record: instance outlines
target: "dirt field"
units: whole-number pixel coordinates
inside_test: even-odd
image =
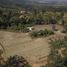
[[[18,33],[14,33],[10,32],[0,31],[0,36],[1,34],[0,38],[0,42],[2,42],[3,46],[4,46],[6,51],[6,55],[5,56],[7,57],[13,55],[21,55],[25,57],[29,60],[33,62],[34,62],[35,60],[36,62],[39,57],[48,55],[49,51],[49,47],[48,49],[49,45],[46,40],[46,39],[39,38],[34,40],[29,37],[28,34]]]
[[[44,38],[32,39],[29,35],[28,33],[17,33],[2,31],[0,31],[0,41],[3,45],[5,49],[6,54],[5,52],[4,55],[6,57],[8,57],[14,55],[20,55],[25,57],[31,64],[36,63],[43,63],[44,60],[44,63],[46,59],[44,58],[49,54],[50,50],[49,48],[50,44],[49,46],[48,41],[47,39],[49,38]],[[45,29],[45,27],[49,28],[50,30],[51,26],[46,26],[42,25],[44,26],[35,26],[35,28],[36,30]],[[57,29],[58,28],[62,29],[60,25],[59,28],[57,25]]]

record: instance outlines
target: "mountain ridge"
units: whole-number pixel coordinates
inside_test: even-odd
[[[33,5],[38,4],[36,5],[43,4],[45,5],[47,2],[47,5],[61,5],[62,6],[67,5],[67,0],[0,0],[0,5],[3,6],[10,6],[8,7],[13,6],[19,6],[17,5],[24,6]]]

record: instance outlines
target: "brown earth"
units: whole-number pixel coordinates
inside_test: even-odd
[[[59,32],[55,32],[55,35],[50,36],[45,38],[41,38],[33,39],[29,36],[29,33],[16,33],[12,32],[0,31],[0,41],[3,45],[5,49],[5,51],[4,56],[7,57],[15,55],[20,55],[26,58],[30,63],[30,65],[31,63],[33,67],[38,67],[42,64],[45,64],[47,60],[47,57],[45,56],[49,55],[50,50],[49,46],[51,45],[48,43],[48,39],[52,37],[54,37],[58,36],[56,37],[60,36],[60,37],[65,35],[63,34],[58,31]],[[39,26],[34,26],[35,30],[49,29],[53,29],[51,27],[51,25],[37,25]],[[58,26],[57,24],[57,29],[61,30],[64,28],[62,26]]]

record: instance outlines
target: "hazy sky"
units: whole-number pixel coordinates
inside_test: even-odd
[[[49,1],[67,1],[67,0],[34,0],[37,1],[44,1],[42,2]]]

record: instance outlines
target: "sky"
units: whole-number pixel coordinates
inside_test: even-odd
[[[59,2],[63,1],[67,1],[67,0],[33,0],[36,1],[43,1],[41,2],[50,1],[61,1]]]

